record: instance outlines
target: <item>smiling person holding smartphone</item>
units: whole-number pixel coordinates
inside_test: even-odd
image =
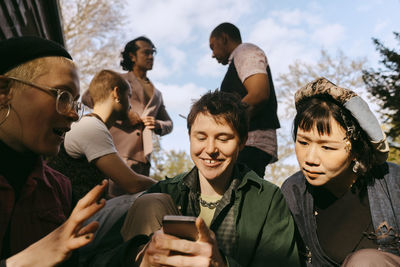
[[[191,171],[160,182],[149,189],[148,193],[138,199],[129,211],[122,230],[122,234],[126,240],[138,235],[155,233],[136,259],[136,264],[142,266],[266,266],[299,266],[297,246],[294,240],[295,230],[294,223],[281,192],[278,187],[262,179],[252,170],[236,162],[239,151],[243,148],[247,140],[248,124],[245,105],[235,95],[218,91],[206,94],[193,104],[187,120],[190,142],[191,157],[196,166]],[[161,227],[161,218],[167,214],[194,216],[198,217],[195,223],[199,234],[197,241],[190,241],[166,234]]]

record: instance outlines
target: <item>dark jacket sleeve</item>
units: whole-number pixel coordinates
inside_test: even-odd
[[[280,190],[277,188],[271,202],[264,226],[261,233],[260,242],[255,253],[251,266],[300,266],[297,246],[295,238],[295,225],[284,198]]]

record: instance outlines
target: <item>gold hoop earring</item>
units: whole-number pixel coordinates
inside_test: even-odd
[[[6,120],[9,116],[10,114],[11,106],[8,102],[8,109],[6,114],[4,118],[2,118],[4,119],[0,121],[0,125],[2,125]]]

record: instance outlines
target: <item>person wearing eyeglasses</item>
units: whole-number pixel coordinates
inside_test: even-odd
[[[147,72],[152,70],[153,66],[156,49],[151,40],[143,36],[141,36],[127,43],[121,54],[122,58],[120,65],[128,72],[120,75],[127,80],[132,89],[132,95],[130,98],[132,109],[129,114],[128,119],[119,121],[110,129],[117,150],[121,156],[132,169],[138,173],[145,175],[149,175],[150,169],[150,159],[153,148],[152,141],[152,136],[153,132],[161,136],[165,135],[171,132],[173,128],[173,123],[164,105],[162,94],[154,85],[147,76]],[[88,89],[82,98],[83,102],[90,107],[93,107],[93,102],[90,98],[90,94]],[[118,195],[123,192],[115,188],[113,194]]]
[[[82,223],[93,215],[105,205],[105,201],[100,199],[108,181],[103,181],[80,200],[74,209],[71,202],[71,185],[68,179],[45,164],[43,157],[57,154],[66,132],[70,130],[72,122],[77,121],[82,113],[82,106],[78,101],[80,88],[77,70],[68,52],[61,46],[53,42],[36,37],[17,37],[0,42],[0,210],[0,266],[54,266],[70,258],[73,264],[72,251],[87,244],[93,240],[93,235],[99,226],[96,221],[82,227]]]

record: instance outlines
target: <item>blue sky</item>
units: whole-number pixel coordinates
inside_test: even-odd
[[[398,45],[393,38],[392,31],[400,31],[400,0],[308,1],[292,0],[288,1],[252,0],[241,1],[231,0],[163,0],[133,0],[126,9],[129,22],[125,28],[125,39],[122,44],[140,35],[145,35],[151,39],[158,49],[153,70],[149,72],[148,76],[163,94],[166,107],[174,122],[174,129],[172,133],[162,138],[162,148],[189,151],[189,143],[185,121],[178,114],[187,115],[191,102],[205,92],[219,87],[227,67],[220,65],[212,58],[208,43],[209,34],[219,23],[227,21],[234,23],[241,31],[243,41],[253,43],[261,47],[266,53],[274,78],[288,71],[288,66],[298,59],[313,65],[319,58],[322,47],[334,56],[339,48],[350,58],[366,57],[368,66],[377,66],[379,56],[372,43],[371,38],[376,37],[392,48]],[[279,90],[279,84],[275,83],[275,87]],[[289,131],[284,128],[279,131]]]

